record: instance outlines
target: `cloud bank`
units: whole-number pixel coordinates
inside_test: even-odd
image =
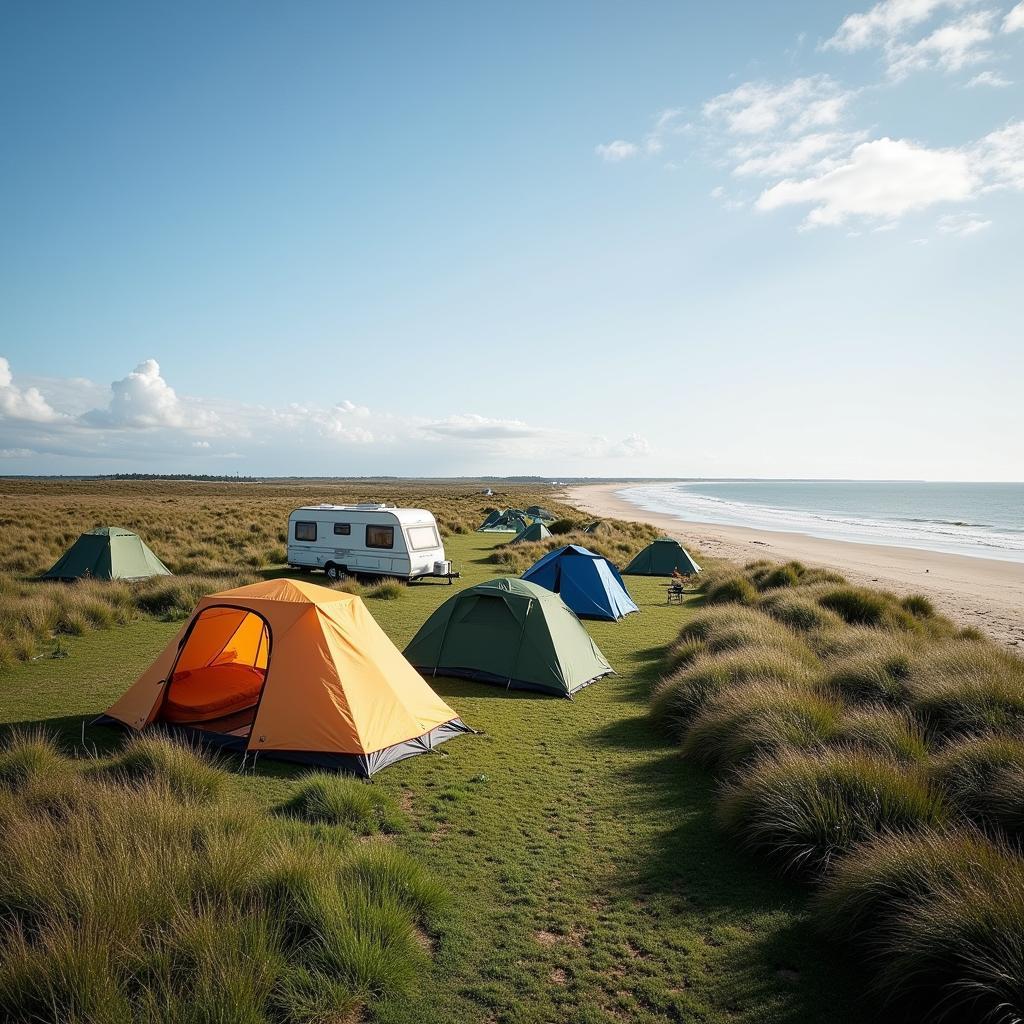
[[[555,429],[517,419],[463,412],[436,419],[378,412],[348,399],[328,407],[296,402],[274,407],[179,395],[163,375],[159,362],[150,357],[105,389],[87,380],[62,378],[27,384],[17,382],[7,359],[0,356],[0,454],[6,472],[49,472],[73,459],[79,471],[145,471],[170,464],[185,471],[222,473],[228,459],[234,468],[255,474],[311,474],[388,471],[444,473],[469,463],[479,472],[537,471],[542,465],[561,471],[596,461],[641,460],[651,452],[648,441],[634,432],[619,440]]]

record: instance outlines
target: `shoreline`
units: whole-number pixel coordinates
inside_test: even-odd
[[[640,521],[651,524],[709,557],[744,563],[761,557],[782,561],[791,559],[840,571],[854,583],[882,587],[898,594],[921,593],[933,600],[938,610],[963,626],[972,626],[1011,646],[1024,646],[1024,563],[853,541],[818,538],[806,534],[761,530],[745,527],[683,521],[669,514],[648,511],[616,495],[629,481],[613,484],[572,485],[564,489],[565,501],[595,516]]]

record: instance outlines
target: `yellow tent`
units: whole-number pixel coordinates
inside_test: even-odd
[[[364,776],[469,730],[403,657],[357,597],[301,581],[281,579],[256,584],[203,597],[183,629],[132,687],[112,706],[102,720],[119,722],[139,731],[157,722],[192,731],[204,740],[230,749],[346,768]]]

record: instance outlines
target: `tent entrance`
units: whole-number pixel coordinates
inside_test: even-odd
[[[166,687],[158,721],[208,732],[247,738],[251,729],[263,690],[269,664],[271,637],[268,623],[258,613],[235,607],[216,606],[205,609],[194,619],[180,650]]]

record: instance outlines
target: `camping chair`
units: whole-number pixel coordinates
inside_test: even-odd
[[[685,592],[682,580],[673,580],[666,585],[667,595],[667,603],[670,604],[674,603],[683,604]]]

